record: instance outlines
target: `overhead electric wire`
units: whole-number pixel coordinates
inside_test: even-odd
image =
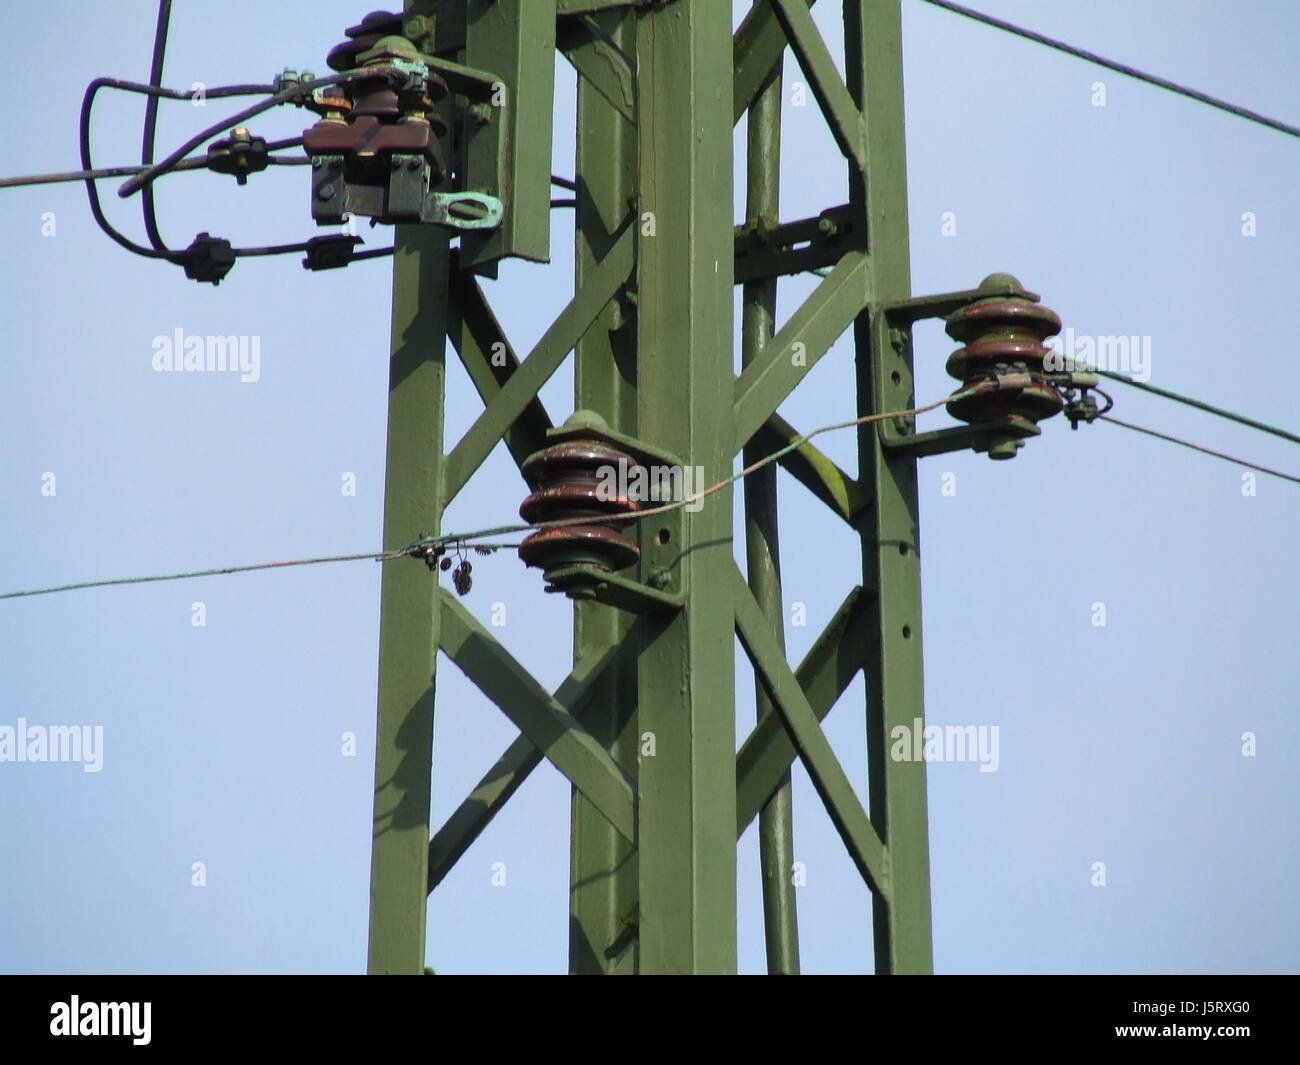
[[[1106,68],[1197,101],[1225,112],[1295,137],[1300,137],[1300,128],[1169,80],[1025,28],[988,15],[948,0],[922,0],[924,2]]]
[[[20,187],[129,176],[133,174],[143,172],[144,166],[133,165],[129,166],[102,167],[91,170],[80,170],[16,176],[0,178],[0,188]],[[192,159],[184,161],[174,169],[181,170],[189,170],[206,168],[206,159]]]
[[[409,554],[410,548],[396,551],[346,554],[211,568],[171,574],[155,575],[76,582],[52,587],[5,593],[0,594],[0,599],[24,598],[92,588],[162,582],[275,569],[364,560],[389,561]],[[514,548],[519,544],[480,544],[479,546],[494,548]]]
[[[111,586],[161,582],[299,566],[366,560],[385,562],[438,548],[451,549],[478,546],[496,548],[514,548],[520,545],[484,542],[488,538],[516,533],[592,523],[633,522],[682,508],[701,501],[797,449],[818,435],[831,431],[860,426],[894,418],[915,417],[944,405],[953,397],[947,397],[937,402],[912,409],[877,413],[815,429],[723,480],[689,497],[625,515],[580,517],[530,524],[505,525],[466,532],[420,537],[403,548],[387,551],[338,555],[210,568],[171,574],[95,580],[0,593],[0,600],[33,597],[69,591]],[[975,394],[980,385],[958,394],[963,396]]]
[[[945,405],[955,398],[966,398],[999,386],[986,380],[933,403],[904,410],[875,413],[814,429],[709,487],[680,500],[626,514],[564,518],[546,522],[502,525],[463,532],[423,536],[400,549],[210,568],[171,574],[102,579],[0,593],[0,601],[102,587],[160,582],[329,563],[368,560],[386,562],[409,556],[420,557],[436,550],[460,550],[468,547],[515,548],[519,544],[486,542],[487,538],[586,524],[632,523],[698,503],[791,453],[818,436],[828,432],[862,426],[889,419],[915,417]],[[1103,412],[1091,420],[1103,421],[1300,485],[1300,478],[1181,438],[1124,421]],[[392,249],[379,249],[378,254],[390,253]]]
[[[148,167],[140,165],[101,167],[90,170],[65,171],[0,178],[0,188],[21,187],[128,176],[142,172]],[[270,155],[267,160],[270,165],[293,166],[311,164],[308,156],[288,157]],[[208,168],[208,159],[204,157],[183,160],[172,169],[185,171]],[[266,143],[268,152],[278,151],[301,144],[301,136]]]
[[[1300,477],[1257,464],[1195,443],[1179,437],[1127,422],[1107,414],[1099,416],[1096,420],[1109,423],[1190,449],[1200,453],[1295,483],[1300,485]]]
[[[1120,382],[1129,386],[1241,424],[1295,443],[1300,443],[1300,436],[1291,432],[1182,394],[1163,389],[1115,372],[1100,370],[1092,370],[1099,375]]]
[[[118,197],[127,198],[156,181],[196,148],[225,130],[235,127],[279,105],[290,102],[295,98],[309,92],[341,83],[355,76],[355,70],[340,73],[296,84],[282,90],[232,116],[210,126],[194,135],[163,159],[145,171],[130,178],[118,190]]]

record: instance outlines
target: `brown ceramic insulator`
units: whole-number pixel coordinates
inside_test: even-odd
[[[377,85],[363,84],[354,90],[352,112],[354,116],[372,115],[382,119],[396,121],[402,113],[397,93],[386,86],[386,82],[381,82]]]
[[[519,547],[519,557],[529,566],[539,568],[546,572],[568,565],[590,564],[609,571],[620,570],[635,563],[639,556],[639,549],[628,537],[606,526],[592,524],[557,528],[539,531],[527,538]]]
[[[569,519],[624,515],[635,511],[638,507],[635,502],[622,495],[611,496],[597,485],[568,482],[540,487],[526,498],[520,509],[520,516],[531,524],[542,524]]]
[[[1028,375],[1021,386],[981,390],[978,394],[954,399],[946,405],[950,415],[970,423],[1014,415],[1036,422],[1060,412],[1064,406],[1060,394],[1044,377],[1044,360],[1049,350],[1042,341],[1058,332],[1062,323],[1053,311],[1021,296],[983,299],[965,306],[949,317],[946,330],[950,336],[966,345],[951,354],[946,365],[948,373],[962,382],[962,391],[983,381],[1009,380],[1008,374]]]
[[[530,486],[535,488],[543,484],[549,485],[571,481],[597,483],[602,470],[610,468],[617,470],[621,466],[629,471],[638,464],[626,453],[600,440],[574,440],[551,446],[533,454],[526,459],[522,467],[523,474]]]
[[[626,473],[637,464],[629,455],[599,440],[577,440],[552,446],[529,457],[521,469],[533,491],[520,506],[521,517],[531,524],[608,517],[611,522],[590,521],[540,530],[528,537],[518,550],[525,564],[548,571],[564,565],[587,563],[613,572],[635,563],[640,553],[635,541],[617,528],[619,516],[636,513],[637,503],[619,491],[609,492],[608,475],[613,471],[615,485],[625,482]]]

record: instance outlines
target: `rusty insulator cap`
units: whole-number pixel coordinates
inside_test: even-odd
[[[335,72],[355,68],[357,55],[372,49],[383,37],[402,34],[403,30],[401,13],[374,11],[365,16],[357,25],[348,28],[344,33],[348,40],[334,47],[327,55],[327,63]]]
[[[946,368],[948,373],[962,382],[960,393],[984,381],[993,382],[1013,371],[1028,375],[1028,382],[1019,387],[981,390],[978,394],[951,399],[946,408],[952,416],[972,424],[1013,414],[1036,423],[1063,410],[1063,398],[1044,376],[1044,360],[1049,350],[1042,341],[1060,331],[1061,321],[1053,311],[1040,305],[1010,274],[992,274],[979,287],[991,291],[989,298],[977,300],[950,315],[945,328],[950,336],[966,344],[948,357]]]

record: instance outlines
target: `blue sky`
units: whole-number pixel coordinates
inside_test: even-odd
[[[963,453],[924,460],[920,480],[928,721],[999,726],[1000,768],[934,764],[929,775],[935,959],[939,972],[1293,972],[1300,968],[1297,698],[1292,667],[1299,609],[1294,541],[1300,487],[1264,477],[1244,496],[1240,468],[1102,425],[1073,432],[1058,418],[1010,464]],[[378,618],[378,566],[356,564],[62,595],[0,604],[0,723],[99,724],[105,735],[101,773],[70,765],[0,764],[0,971],[362,971],[365,963]],[[310,275],[292,258],[241,262],[217,290],[117,249],[94,228],[80,185],[4,191],[0,461],[0,589],[375,548],[381,537],[390,270],[386,260]],[[903,2],[913,291],[967,289],[993,270],[1012,271],[1080,334],[1149,336],[1152,382],[1295,428],[1289,345],[1297,273],[1296,140],[928,6]],[[979,2],[979,8],[1293,123],[1300,119],[1300,15],[1290,3]],[[566,967],[568,786],[544,765],[430,900],[428,957],[443,972],[560,972]],[[1,118],[4,174],[75,168],[81,89],[97,74],[146,79],[154,18],[152,2],[56,4],[13,12],[13,84],[39,86]],[[238,0],[222,5],[176,4],[165,83],[264,81],[284,65],[315,68],[363,9],[336,0],[271,6]],[[796,857],[808,871],[798,895],[805,972],[871,971],[869,900],[802,770],[795,772]],[[304,171],[279,167],[238,186],[203,172],[165,179],[157,195],[163,235],[182,247],[200,230],[257,245],[312,236]],[[790,658],[797,661],[857,576],[855,542],[782,474],[782,540],[787,604],[805,604],[807,626],[786,624]],[[486,622],[494,602],[508,607],[499,638],[547,685],[568,672],[568,607],[511,557],[481,563],[467,607]],[[440,668],[433,817],[445,818],[515,733],[450,664]],[[845,200],[842,166],[814,105],[794,106],[798,70],[788,60],[781,214],[800,218]],[[571,215],[555,213],[551,266],[509,264],[487,291],[517,350],[528,350],[572,292]],[[1119,416],[1298,473],[1300,454],[1283,442],[1116,386]],[[175,332],[259,337],[261,379],[152,372],[153,338]],[[781,411],[801,429],[852,417],[851,348],[844,337]],[[446,517],[450,530],[509,521],[525,489],[500,448]],[[130,164],[139,150],[140,100],[107,97],[96,120],[96,163]],[[763,970],[756,833],[739,844],[740,968]],[[863,692],[857,683],[827,719],[826,730],[857,787],[865,789]],[[945,396],[948,338],[932,324],[917,329],[918,402]],[[158,144],[171,147],[225,111],[215,100],[206,109],[164,104]],[[572,173],[573,73],[560,64],[554,170]],[[471,425],[481,405],[458,366],[449,373],[448,440]],[[254,126],[270,138],[299,133],[305,113],[286,109]],[[542,393],[555,420],[572,410],[567,368]],[[738,730],[753,720],[751,672],[737,660]],[[839,48],[838,4],[822,0],[815,13],[832,48]],[[109,212],[138,235],[138,213],[104,184]],[[783,318],[816,280],[782,282]],[[818,441],[851,468],[852,433]],[[359,738],[355,758],[340,753],[345,731]],[[207,886],[191,886],[193,862],[205,863]],[[505,887],[490,884],[494,862],[507,866]]]

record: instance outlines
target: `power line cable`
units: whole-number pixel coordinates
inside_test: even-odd
[[[518,544],[485,542],[490,538],[508,534],[592,523],[633,522],[685,507],[703,500],[775,461],[823,433],[895,418],[914,417],[945,405],[952,397],[946,397],[938,402],[907,410],[877,413],[815,429],[699,493],[674,502],[624,515],[579,517],[532,524],[517,524],[435,536],[422,536],[403,548],[387,551],[328,556],[212,568],[169,574],[95,580],[0,593],[0,600],[32,597],[101,587],[172,581],[273,569],[365,560],[385,562],[412,555],[426,556],[434,550],[470,546],[515,548]],[[980,385],[962,392],[961,396],[972,395],[987,385]]]
[[[172,0],[159,0],[156,28],[150,75],[150,86],[161,87]],[[152,164],[160,97],[151,94],[147,98],[142,133],[141,163],[145,168]],[[142,196],[142,213],[147,236],[151,244],[157,251],[171,252],[162,239],[157,223],[153,190],[151,186],[144,190]]]
[[[193,94],[114,78],[96,78],[88,85],[83,98],[79,122],[79,146],[83,172],[94,172],[90,143],[91,121],[95,99],[102,89],[109,89],[171,99],[192,99]],[[132,253],[148,258],[165,260],[183,266],[182,254],[143,246],[118,231],[107,219],[93,178],[86,178],[87,197],[92,216],[101,230],[117,244]],[[255,84],[238,84],[218,87],[205,91],[205,98],[220,98],[245,95],[262,95],[274,92],[274,86]],[[147,172],[150,167],[143,167],[139,173]],[[199,168],[195,159],[193,169]]]
[[[118,190],[118,196],[125,199],[151,184],[166,173],[195,149],[216,135],[241,124],[277,106],[287,103],[304,94],[345,82],[356,76],[355,70],[340,73],[295,84],[274,93],[267,98],[195,134],[166,157],[143,172],[128,179]]]
[[[1236,116],[1259,124],[1294,137],[1300,137],[1300,128],[1266,116],[1164,78],[1140,70],[1089,51],[946,0],[922,0],[926,3],[1107,68],[1122,74],[1189,98]]]
[[[1110,371],[1093,370],[1099,375],[1122,383],[1145,392],[1156,395],[1273,435],[1294,443],[1300,443],[1300,436],[1288,431],[1185,395],[1157,387],[1124,375]]]
[[[1159,439],[1241,466],[1295,483],[1300,485],[1299,477],[1251,462],[1195,443],[1173,435],[1164,433],[1118,419],[1110,415],[1101,415],[1097,420],[1110,423],[1133,431]]]
[[[142,172],[148,168],[139,164],[129,166],[101,167],[90,170],[79,170],[15,176],[0,178],[0,188],[22,187],[129,176]],[[309,166],[311,161],[307,156],[289,157],[270,155],[267,160],[270,165],[289,166]],[[208,169],[208,159],[204,157],[183,160],[172,169],[183,171]],[[267,151],[271,153],[302,144],[300,137],[267,142]]]
[[[366,560],[386,562],[409,556],[428,557],[433,551],[477,546],[495,549],[519,547],[517,543],[488,542],[491,537],[586,524],[632,523],[698,503],[792,452],[821,434],[895,418],[915,417],[934,410],[956,398],[964,398],[998,387],[994,382],[984,382],[930,404],[905,410],[877,413],[817,428],[709,487],[684,499],[626,514],[567,518],[540,523],[503,525],[464,532],[419,537],[403,548],[388,551],[337,555],[204,569],[172,574],[96,580],[1,593],[0,600],[41,596],[91,588],[171,581],[282,568]],[[1121,420],[1104,413],[1092,420],[1107,422],[1300,485],[1299,477],[1244,460],[1184,439]]]

